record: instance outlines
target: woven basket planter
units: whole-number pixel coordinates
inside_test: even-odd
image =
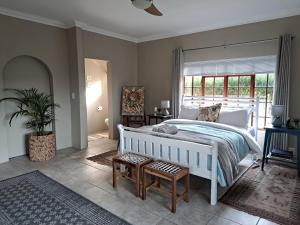
[[[29,156],[30,160],[35,161],[44,161],[49,160],[55,157],[56,149],[56,143],[55,134],[51,133],[43,136],[30,135],[29,140]]]

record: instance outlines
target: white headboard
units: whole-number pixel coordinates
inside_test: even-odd
[[[255,130],[255,138],[257,139],[258,122],[259,116],[259,97],[254,98],[248,97],[213,97],[201,96],[197,97],[193,96],[183,96],[182,101],[182,105],[189,106],[209,106],[215,104],[222,103],[222,108],[237,109],[241,109],[245,108],[249,109],[251,113],[254,113],[254,117],[253,126]]]

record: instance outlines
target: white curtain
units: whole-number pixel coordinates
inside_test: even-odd
[[[182,94],[183,90],[183,50],[180,48],[176,48],[173,52],[173,65],[172,84],[172,110],[174,118],[177,118],[178,116],[181,103]]]
[[[269,56],[265,56],[246,58],[227,59],[219,60],[206,61],[192,62],[188,62],[184,63],[184,75],[203,75],[201,76],[210,75],[232,75],[236,74],[241,75],[246,74],[267,73],[271,73],[275,72],[276,64],[276,56],[273,55]]]
[[[279,37],[279,42],[277,62],[277,68],[275,78],[274,98],[273,103],[275,105],[285,105],[285,110],[282,119],[284,124],[289,117],[289,105],[290,83],[291,68],[292,48],[292,35],[288,34]],[[271,147],[275,147],[283,150],[288,148],[288,140],[287,135],[281,134],[277,134],[273,136],[271,142]]]

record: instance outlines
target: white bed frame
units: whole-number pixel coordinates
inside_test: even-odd
[[[217,201],[217,170],[218,146],[216,142],[212,141],[200,143],[196,143],[187,141],[179,140],[171,137],[171,135],[162,135],[164,134],[155,135],[138,131],[138,129],[126,128],[121,125],[117,125],[120,133],[120,153],[129,152],[134,152],[140,154],[149,156],[153,158],[167,161],[188,167],[191,174],[211,180],[211,205],[216,205]],[[222,98],[229,108],[241,108],[243,105],[245,106],[244,102],[248,102],[248,106],[258,115],[258,111],[259,99],[255,98],[243,98],[235,99],[235,107],[232,103],[234,102],[234,98]],[[203,101],[206,105],[209,101],[212,104],[222,102],[221,99],[213,98],[204,98],[187,97],[183,99],[183,104],[201,104]],[[211,157],[211,170],[208,169],[208,157]],[[258,120],[254,123],[257,129]]]

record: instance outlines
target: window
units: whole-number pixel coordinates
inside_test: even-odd
[[[271,108],[273,92],[274,80],[274,73],[261,73],[257,74],[241,75],[207,76],[201,76],[197,75],[184,77],[184,96],[196,96],[229,97],[260,97],[259,128],[263,128],[264,127],[271,122]]]

